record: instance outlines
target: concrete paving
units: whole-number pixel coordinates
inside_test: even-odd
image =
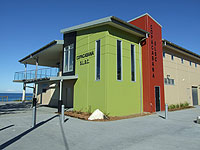
[[[200,113],[200,107],[198,106],[195,108],[173,112],[169,112],[167,121],[158,115],[164,116],[164,112],[148,116],[107,122],[94,122],[81,120],[74,118],[66,117],[66,122],[63,124],[60,123],[60,117],[54,113],[58,110],[57,109],[44,107],[39,107],[37,110],[37,125],[35,128],[31,128],[32,120],[32,111],[29,106],[24,108],[13,110],[9,113],[9,111],[0,114],[0,149],[31,149],[49,150],[53,149],[68,150],[103,150],[101,149],[110,150],[131,150],[135,149],[140,150],[153,150],[160,149],[164,150],[175,149],[186,150],[191,149],[196,150],[200,150],[200,124],[195,123],[196,118]],[[2,106],[7,105],[0,103],[0,113],[2,110]]]

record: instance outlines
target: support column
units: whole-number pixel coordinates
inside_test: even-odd
[[[26,101],[25,100],[26,88],[26,83],[24,81],[23,85],[23,89],[22,102]]]
[[[36,65],[35,76],[35,80],[37,80],[37,76],[38,68],[38,58],[36,58]]]
[[[24,78],[26,81],[27,77],[27,64],[23,64],[25,65],[25,69]]]
[[[58,104],[58,113],[62,112],[61,111],[62,101],[62,88],[63,80],[60,80],[60,90]]]
[[[22,98],[22,102],[24,102],[26,98],[26,83],[24,81],[23,86]],[[25,67],[24,71],[25,69],[24,74],[24,78],[26,81],[27,75],[27,64],[24,64],[24,69]]]

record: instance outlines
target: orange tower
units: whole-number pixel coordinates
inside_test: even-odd
[[[142,55],[143,87],[143,111],[146,112],[150,112],[161,111],[165,110],[164,89],[163,67],[163,60],[162,39],[162,26],[156,21],[148,14],[144,14],[144,15],[138,17],[128,22],[140,28],[149,32],[150,33],[148,38],[143,42],[142,47]]]

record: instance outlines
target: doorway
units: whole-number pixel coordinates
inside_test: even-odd
[[[198,105],[198,88],[196,87],[192,87],[192,93],[193,105]]]
[[[156,112],[159,111],[160,111],[160,88],[161,87],[157,86],[155,88],[155,100]]]
[[[62,95],[63,99],[63,106],[64,104],[66,108],[73,108],[73,93],[74,95],[73,87],[67,87],[63,88],[63,97]]]

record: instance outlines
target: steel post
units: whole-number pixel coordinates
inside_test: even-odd
[[[61,122],[64,123],[64,118],[65,120],[64,115],[64,105],[62,105],[61,114]]]
[[[165,119],[168,119],[168,104],[165,104]]]
[[[36,106],[33,106],[33,110],[32,119],[32,127],[35,127],[36,123]]]

